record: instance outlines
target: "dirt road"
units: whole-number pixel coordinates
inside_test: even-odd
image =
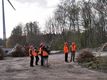
[[[8,58],[5,60],[0,61],[0,80],[107,80],[107,74],[105,73],[103,73],[95,71],[89,70],[85,68],[81,68],[78,64],[74,63],[64,63],[64,58],[63,54],[59,54],[55,55],[50,55],[49,59],[49,63],[50,65],[51,66],[47,67],[40,66],[40,64],[37,66],[31,67],[33,68],[29,67],[29,57],[19,58]]]

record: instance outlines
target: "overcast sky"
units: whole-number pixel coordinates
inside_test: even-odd
[[[33,22],[34,21],[38,21],[41,28],[43,29],[44,25],[45,25],[45,21],[50,17],[52,16],[55,9],[60,0],[10,0],[12,4],[13,4],[16,9],[16,11],[14,11],[12,7],[10,5],[7,0],[4,0],[5,6],[5,11],[6,27],[6,36],[9,37],[11,33],[11,31],[12,31],[14,27],[21,23],[24,24],[31,21]],[[0,0],[0,38],[3,38],[2,33],[3,33],[2,18],[2,0]]]

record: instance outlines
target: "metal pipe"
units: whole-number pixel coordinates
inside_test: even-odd
[[[2,0],[2,12],[3,24],[3,46],[6,47],[6,34],[5,21],[5,17],[4,4],[4,0]]]

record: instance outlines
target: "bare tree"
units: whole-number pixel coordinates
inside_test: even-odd
[[[26,23],[25,28],[24,26],[24,30],[26,35],[26,43],[37,45],[39,44],[38,41],[39,43],[39,38],[38,37],[40,33],[38,23],[36,22],[29,22],[31,23]]]
[[[25,36],[22,35],[23,31],[22,30],[22,26],[23,28],[22,24],[19,24],[19,25],[15,27],[12,31],[11,35],[7,41],[7,46],[9,47],[13,47],[17,44],[19,44],[24,45],[25,43]]]

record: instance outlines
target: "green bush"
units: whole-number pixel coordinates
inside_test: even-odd
[[[4,58],[4,52],[2,48],[0,48],[0,60],[3,60]]]
[[[15,51],[14,51],[10,54],[12,54],[12,57],[25,57],[26,55],[25,50],[22,49],[24,48],[20,45],[18,45],[15,47]]]

